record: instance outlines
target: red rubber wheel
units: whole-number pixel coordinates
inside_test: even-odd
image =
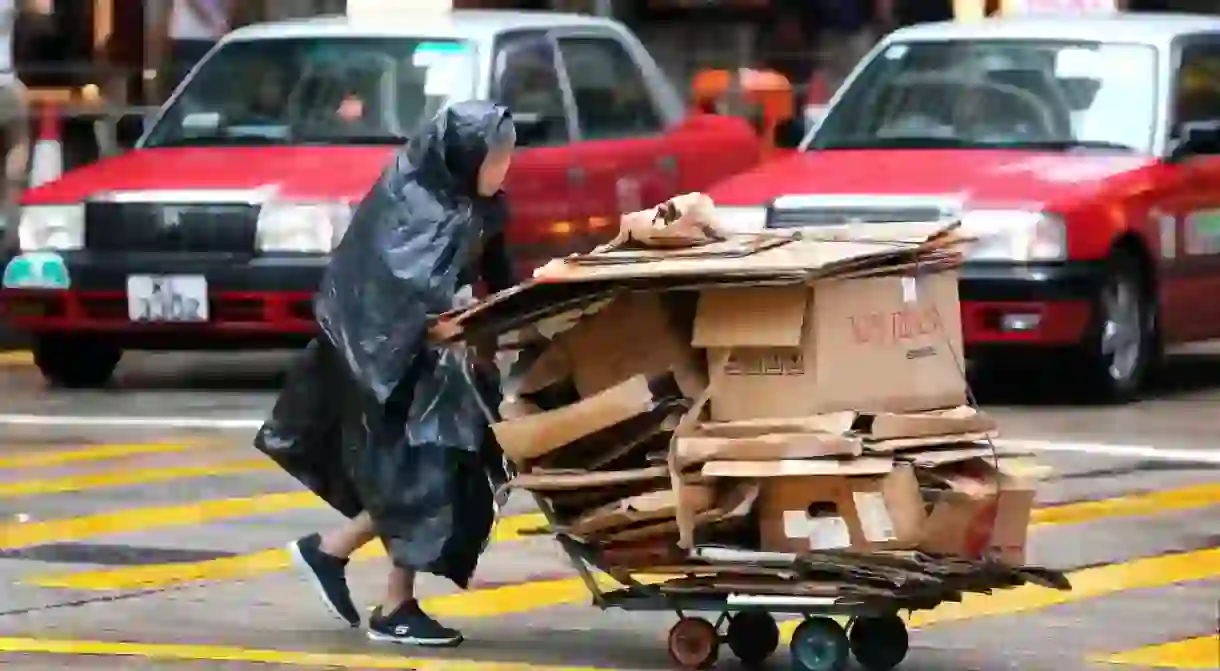
[[[720,642],[720,638],[716,628],[709,620],[697,617],[683,617],[670,629],[667,642],[670,659],[678,668],[695,670],[710,668],[717,661]]]

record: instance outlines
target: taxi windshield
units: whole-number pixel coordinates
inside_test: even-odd
[[[228,43],[204,61],[172,101],[146,137],[143,147],[284,144],[371,144],[403,142],[417,126],[451,100],[471,98],[474,92],[475,65],[473,48],[465,42],[406,38],[278,38]]]
[[[809,144],[810,149],[863,148],[1013,148],[1151,152],[1156,123],[1157,54],[1153,46],[1096,42],[960,40],[896,43],[878,53],[831,108]]]

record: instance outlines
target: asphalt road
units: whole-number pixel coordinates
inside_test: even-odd
[[[373,645],[357,630],[336,627],[276,548],[297,537],[340,520],[248,446],[251,434],[272,401],[284,357],[139,356],[125,362],[116,389],[96,392],[49,391],[20,355],[0,355],[0,665],[15,669],[255,669],[270,666],[367,669],[390,668],[498,671],[668,668],[664,640],[673,615],[597,611],[552,541],[519,533],[538,523],[525,499],[515,499],[471,591],[458,593],[438,579],[424,582],[427,609],[464,630],[468,641],[458,649],[437,653]],[[1220,413],[1220,356],[1199,355],[1177,359],[1146,402],[1118,409],[1073,405],[1065,380],[1046,379],[985,389],[984,402],[998,416],[1006,439],[1038,451],[1054,472],[1040,490],[1030,561],[1069,570],[1076,588],[1071,594],[1026,587],[915,615],[912,651],[902,668],[911,671],[1131,669],[1220,669]],[[366,607],[376,603],[386,562],[371,552],[349,569],[354,591]],[[727,658],[719,668],[740,668]]]

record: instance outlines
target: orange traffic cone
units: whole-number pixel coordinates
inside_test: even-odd
[[[59,179],[63,172],[63,152],[60,134],[60,118],[55,106],[48,104],[42,106],[39,112],[38,134],[32,151],[29,175],[29,186],[34,187]]]

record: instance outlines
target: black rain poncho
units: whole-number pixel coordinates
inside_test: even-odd
[[[485,102],[468,102],[444,109],[399,153],[355,211],[350,226],[327,268],[314,308],[324,335],[306,349],[303,362],[293,372],[254,444],[340,512],[352,518],[367,508],[396,566],[438,574],[465,588],[490,535],[496,512],[495,490],[508,479],[508,469],[489,429],[489,408],[498,408],[498,385],[493,371],[477,370],[463,351],[430,345],[425,338],[430,321],[453,306],[460,278],[484,234],[493,238],[503,231],[484,229],[484,224],[503,225],[497,201],[477,197],[477,173],[492,145],[512,140],[513,127],[506,109]]]

